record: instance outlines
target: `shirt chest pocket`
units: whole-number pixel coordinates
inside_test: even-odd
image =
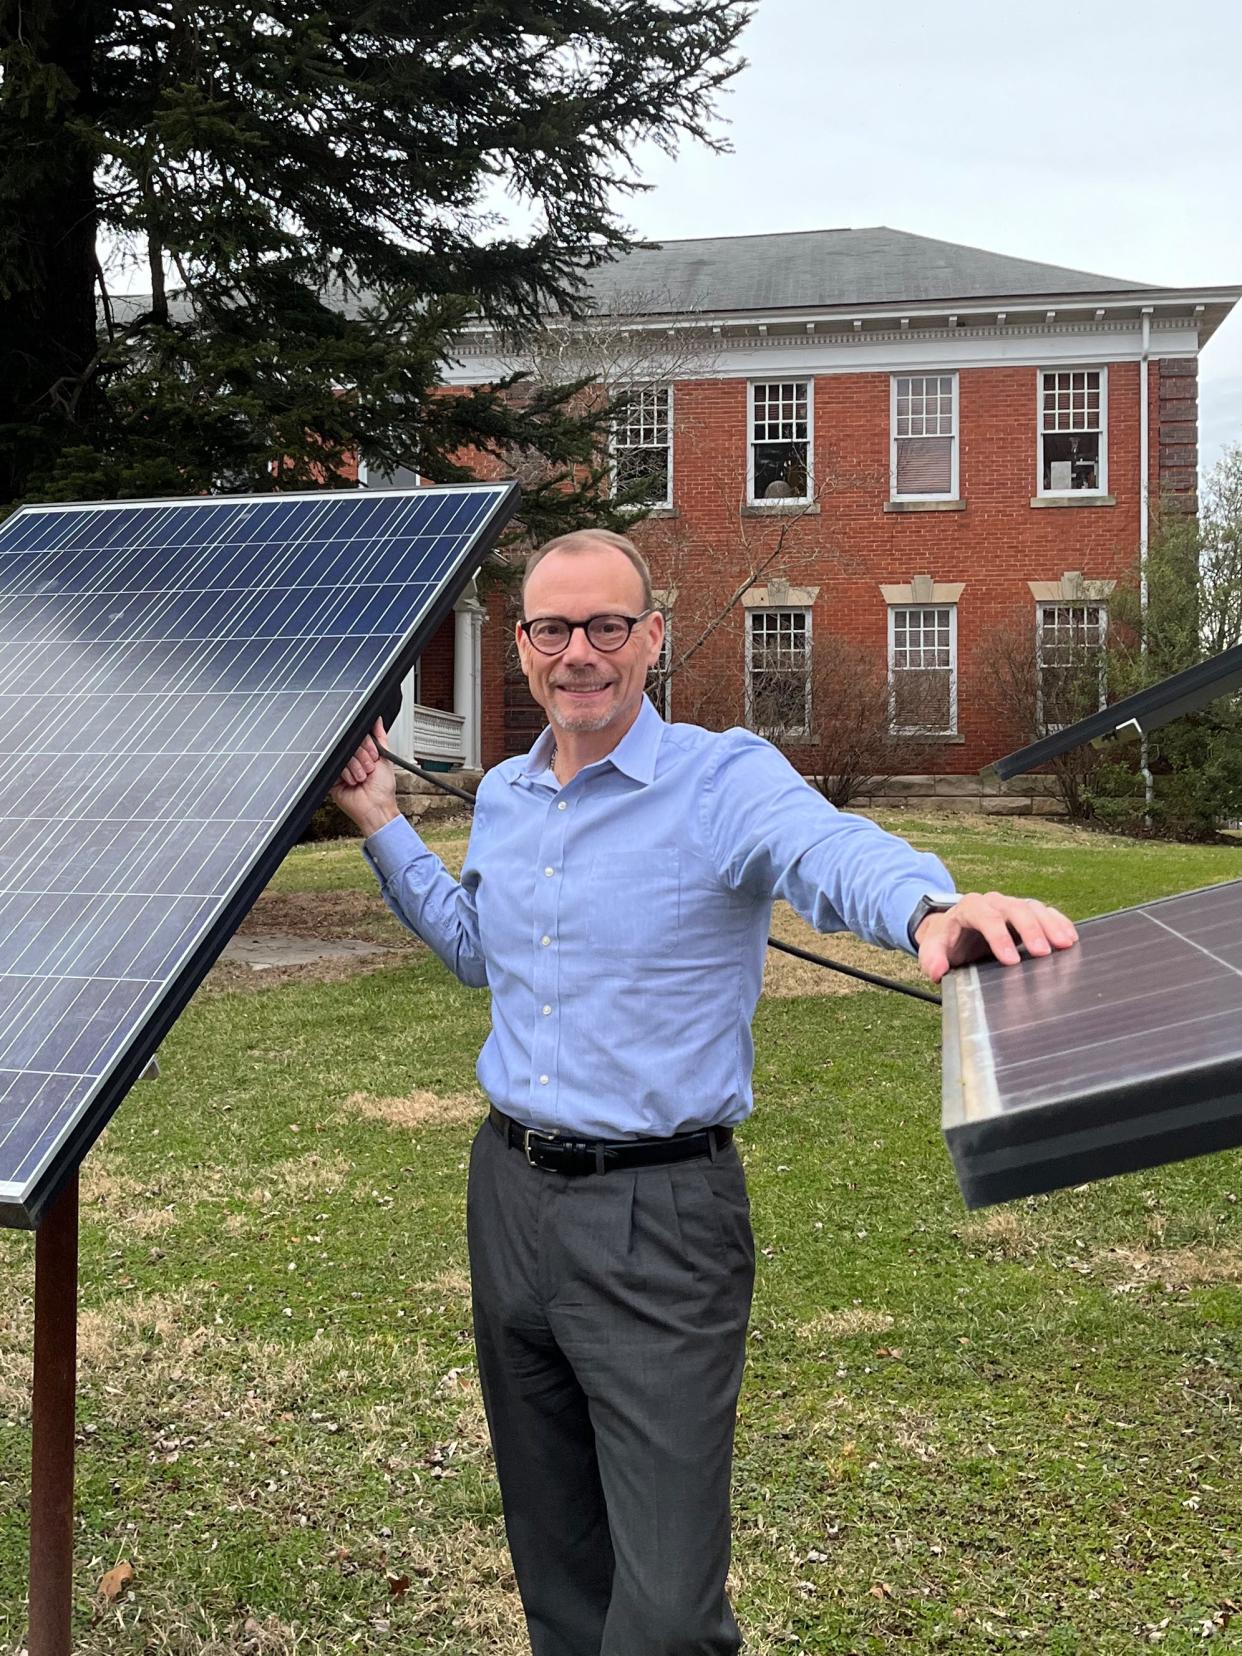
[[[657,846],[639,851],[616,852],[595,858],[590,865],[587,899],[588,939],[592,947],[615,955],[636,956],[667,948],[678,940],[680,921],[680,869],[677,849]]]

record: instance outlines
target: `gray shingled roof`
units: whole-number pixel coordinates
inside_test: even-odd
[[[1027,260],[882,227],[669,241],[656,248],[636,250],[590,274],[589,288],[600,308],[657,315],[694,311],[741,312],[918,303],[935,301],[1154,291],[1151,285]]]

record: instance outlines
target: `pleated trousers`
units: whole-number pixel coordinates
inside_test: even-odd
[[[476,1340],[483,1397],[497,1465],[509,1544],[534,1656],[734,1656],[742,1642],[725,1590],[730,1552],[730,1487],[735,1420],[754,1276],[754,1250],[743,1170],[735,1146],[682,1163],[572,1178],[534,1168],[485,1121],[472,1146],[468,1193],[468,1227]]]

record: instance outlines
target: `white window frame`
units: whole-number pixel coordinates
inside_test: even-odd
[[[614,394],[654,392],[664,394],[667,400],[666,489],[664,496],[634,503],[632,510],[670,510],[673,504],[674,474],[674,387],[672,383],[614,387]],[[617,421],[613,420],[609,437],[610,492],[615,496],[618,491],[617,448],[633,447],[638,448],[659,446],[655,445],[617,443]]]
[[[805,619],[805,645],[806,659],[804,689],[804,718],[802,726],[789,726],[760,733],[791,743],[810,741],[812,726],[812,643],[813,611],[809,607],[794,605],[749,606],[745,611],[745,720],[748,728],[755,729],[753,685],[754,669],[754,617],[785,613],[802,615]]]
[[[959,377],[957,371],[939,370],[922,370],[890,375],[890,499],[894,501],[916,500],[958,500],[960,496],[959,462],[960,444]],[[899,439],[897,429],[898,381],[925,380],[933,378],[950,378],[952,388],[951,485],[948,493],[898,493],[897,467],[898,445]]]
[[[1045,722],[1043,701],[1044,645],[1044,616],[1046,610],[1098,608],[1101,612],[1099,688],[1097,712],[1107,706],[1107,682],[1106,678],[1107,646],[1110,620],[1107,600],[1095,598],[1076,599],[1042,599],[1036,601],[1036,729],[1042,735],[1051,735],[1066,727],[1059,725],[1050,725]]]
[[[957,604],[932,602],[923,603],[912,602],[888,605],[888,647],[889,725],[893,735],[922,737],[953,736],[958,735],[958,691]],[[896,619],[898,612],[940,610],[949,611],[949,724],[945,729],[938,730],[898,725],[896,721],[896,675],[898,671],[915,670],[896,667]]]
[[[1037,461],[1036,496],[1046,498],[1089,498],[1108,494],[1108,447],[1109,401],[1108,370],[1106,365],[1075,365],[1039,369],[1036,373],[1036,399]],[[1100,409],[1098,483],[1094,489],[1055,490],[1043,487],[1044,465],[1044,408],[1045,376],[1075,372],[1098,373],[1100,377]]]
[[[748,505],[764,507],[769,509],[794,508],[810,504],[814,497],[814,380],[810,375],[794,376],[767,376],[748,381],[747,392],[747,436],[746,451],[747,481],[746,496]],[[755,388],[760,385],[800,385],[806,387],[807,423],[807,461],[806,465],[807,481],[805,495],[771,499],[755,496]]]
[[[652,671],[657,673],[666,672],[673,659],[671,641],[672,617],[670,611],[661,609],[664,620],[664,632],[660,652]],[[663,706],[656,704],[656,710],[666,722],[672,723],[672,676],[666,676],[663,681],[662,692]]]

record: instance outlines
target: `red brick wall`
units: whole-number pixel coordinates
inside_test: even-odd
[[[444,620],[429,642],[421,657],[421,701],[423,706],[442,711],[453,711],[453,701],[455,617],[451,612]]]
[[[958,743],[912,744],[912,769],[968,774],[1025,738],[1028,732],[1007,730],[989,703],[987,688],[996,629],[1013,624],[1034,630],[1035,612],[1028,581],[1056,581],[1068,570],[1091,579],[1123,579],[1134,567],[1139,541],[1139,366],[1116,362],[1108,370],[1107,491],[1116,504],[1035,507],[1037,371],[1032,367],[964,369],[959,373],[959,511],[885,512],[889,495],[890,375],[876,372],[821,377],[814,381],[814,470],[819,512],[790,522],[745,512],[747,388],[743,379],[678,383],[675,393],[674,513],[638,524],[635,535],[651,561],[656,587],[676,585],[674,652],[722,609],[726,594],[785,537],[767,576],[782,575],[795,585],[820,587],[811,622],[817,647],[836,637],[862,644],[882,662],[887,658],[887,608],[878,587],[929,574],[936,582],[964,582],[958,613]],[[1153,361],[1149,381],[1152,485],[1186,492],[1194,488],[1195,362]],[[743,718],[744,615],[740,605],[726,618],[673,689],[675,717],[739,723]],[[511,682],[506,693],[497,624],[502,621],[493,602],[485,632],[485,764],[529,746],[532,725]],[[507,728],[495,715],[508,694]]]
[[[1197,500],[1198,435],[1197,378],[1198,366],[1196,358],[1161,359],[1155,364],[1156,376],[1153,440],[1158,465],[1159,493],[1194,511]]]

